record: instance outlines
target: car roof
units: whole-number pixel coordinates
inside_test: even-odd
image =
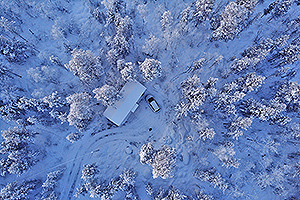
[[[153,101],[150,103],[154,110],[156,111],[160,109],[157,103],[155,102],[157,101]]]

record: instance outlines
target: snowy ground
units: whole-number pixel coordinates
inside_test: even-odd
[[[300,84],[299,66],[300,50],[300,2],[296,0],[262,1],[184,0],[136,0],[132,1],[104,0],[52,0],[48,1],[28,0],[2,0],[0,4],[0,33],[1,37],[0,46],[0,90],[0,130],[5,131],[16,126],[39,133],[31,145],[39,150],[39,160],[20,175],[9,173],[0,177],[0,199],[17,199],[17,189],[12,189],[15,198],[7,196],[5,188],[11,182],[20,184],[27,180],[40,180],[34,189],[20,199],[45,199],[42,185],[50,172],[62,170],[63,174],[56,182],[53,190],[59,199],[93,199],[89,193],[75,197],[76,192],[84,182],[81,175],[85,165],[95,163],[98,167],[98,181],[108,182],[120,176],[124,170],[131,169],[136,173],[135,182],[131,185],[140,199],[271,199],[299,199],[300,189]],[[65,102],[68,96],[85,92],[94,97],[93,90],[107,84],[119,89],[126,82],[121,77],[121,71],[112,59],[133,63],[133,76],[147,88],[146,94],[152,94],[162,109],[157,114],[152,111],[143,96],[135,113],[131,114],[124,126],[116,127],[102,115],[106,105],[92,97],[86,102],[80,100],[74,111],[75,118],[90,116],[84,130],[70,124],[70,102]],[[164,179],[160,177],[153,178],[152,166],[140,162],[140,154],[142,146],[151,142],[157,151],[165,145],[175,149],[175,163],[171,177]],[[72,58],[71,52],[76,48],[91,51],[105,73],[88,83],[80,79],[81,75],[90,74],[89,70],[74,73],[66,66]],[[57,91],[62,106],[54,108],[69,115],[65,121],[55,120],[48,114],[54,107],[49,106],[43,112],[24,104],[25,109],[9,107],[10,103],[19,102],[21,97],[39,100]],[[255,85],[251,81],[233,86],[232,91],[241,92],[240,87],[249,87],[241,99],[235,92],[233,101],[223,103],[236,111],[221,110],[221,95],[231,95],[230,91],[226,93],[226,85],[244,77],[253,72],[261,78],[262,82]],[[14,55],[5,53],[12,45],[5,46],[2,37],[27,44],[33,53],[23,61],[10,60]],[[160,61],[162,70],[161,76],[147,82],[140,69],[146,57]],[[194,75],[199,78],[196,87],[206,94],[201,104],[202,94],[191,93],[184,98],[184,82]],[[249,66],[237,73],[232,67],[236,61],[246,56],[244,51],[251,47],[257,47],[249,58]],[[198,105],[187,111],[186,116],[177,118],[179,103],[191,101],[193,95],[199,98],[194,102]],[[254,106],[252,115],[243,113],[242,102],[252,99],[265,106],[260,110]],[[237,29],[232,38],[212,38],[222,25],[231,24],[226,30]],[[237,130],[243,132],[235,139],[230,128],[239,118],[252,120],[250,124],[239,123]],[[83,136],[73,144],[65,137],[79,131]],[[20,109],[20,114],[14,118],[7,118],[7,108]],[[209,95],[205,84],[209,78],[218,78]],[[212,138],[204,138],[200,135],[207,127],[215,132]],[[113,199],[125,199],[126,190],[115,192]],[[111,56],[110,50],[124,50],[129,49],[127,53]],[[212,30],[212,22],[221,18],[218,30]],[[153,194],[147,193],[146,186],[152,184]],[[295,81],[294,89],[284,85]],[[196,68],[195,62],[201,59],[205,60]],[[266,11],[273,2],[274,8],[264,15]],[[185,21],[182,13],[188,9],[188,14]],[[7,154],[0,154],[0,159],[7,159]],[[3,65],[11,71],[3,73]],[[286,51],[290,46],[295,51]],[[284,41],[280,45],[279,37]],[[198,123],[195,117],[200,116]],[[126,29],[126,24],[132,28]],[[1,137],[0,142],[6,141]]]

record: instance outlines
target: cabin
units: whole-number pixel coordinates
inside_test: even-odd
[[[138,102],[139,101],[141,97],[144,93],[146,89],[142,84],[136,81],[132,82],[127,82],[121,90],[121,92],[122,98],[115,102],[115,104],[107,107],[107,108],[104,112],[104,116],[118,126],[121,126],[126,120],[130,114],[131,113],[135,112],[135,111],[138,107],[137,101]]]

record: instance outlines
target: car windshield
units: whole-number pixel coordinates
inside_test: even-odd
[[[152,97],[151,96],[148,100],[149,103],[155,100],[154,99],[153,97]]]

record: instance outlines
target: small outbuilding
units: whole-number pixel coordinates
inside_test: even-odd
[[[104,116],[114,123],[118,126],[122,125],[126,120],[131,112],[133,112],[138,108],[138,104],[137,103],[141,97],[144,93],[146,89],[142,84],[136,81],[132,82],[129,82],[125,84],[121,91],[122,98],[115,102],[115,104],[107,107],[107,108],[104,112]]]

